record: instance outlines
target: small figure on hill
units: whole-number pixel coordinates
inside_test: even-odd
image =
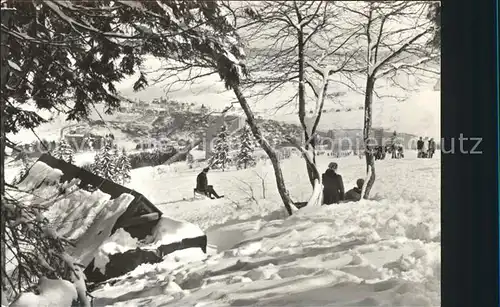
[[[346,201],[359,201],[361,198],[362,188],[364,184],[364,180],[360,178],[360,179],[357,180],[356,183],[357,186],[350,190],[346,192],[344,199]]]
[[[341,175],[336,173],[338,166],[336,162],[331,162],[328,166],[328,168],[322,176],[323,185],[324,187],[323,191],[324,199],[324,204],[329,205],[335,203],[339,203],[344,197],[344,188],[343,181]]]
[[[224,197],[223,195],[219,196],[215,191],[212,185],[208,185],[207,172],[208,174],[209,168],[207,167],[205,168],[204,168],[202,172],[198,174],[197,179],[196,191],[201,193],[204,194],[212,199],[216,198],[220,198]]]
[[[423,153],[424,141],[423,142],[422,137],[420,137],[420,138],[417,142],[417,149],[418,153],[417,156],[418,158],[422,158],[423,157]]]
[[[428,143],[428,158],[432,158],[435,152],[436,148],[436,144],[433,138],[431,138]]]

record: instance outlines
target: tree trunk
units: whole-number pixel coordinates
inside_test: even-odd
[[[278,191],[285,207],[289,215],[292,215],[292,207],[293,203],[287,191],[285,186],[284,179],[280,166],[276,153],[267,140],[265,140],[261,133],[260,129],[258,127],[253,113],[250,108],[246,99],[238,86],[234,86],[233,90],[241,106],[244,111],[247,118],[247,121],[251,129],[254,136],[268,156],[273,166]]]
[[[0,140],[1,146],[0,185],[1,206],[4,206],[5,188],[5,151],[6,147],[5,116],[5,103],[6,97],[1,97],[0,106],[1,111],[0,120],[1,137]],[[0,54],[1,62],[0,71],[1,89],[3,90],[7,84],[9,68],[7,60],[8,53],[7,44],[7,35],[3,32],[1,32],[0,42],[1,40]],[[6,261],[5,236],[6,226],[5,215],[2,208],[0,216],[1,234],[1,251],[2,285],[2,293],[6,284],[4,279],[5,277],[3,273],[6,267]],[[12,11],[4,8],[1,11],[1,19],[2,25],[9,27]]]
[[[266,199],[266,195],[265,180],[263,179],[261,179],[262,191],[263,200],[264,199]]]
[[[364,130],[363,129],[365,149],[366,168],[367,174],[371,171],[369,179],[365,184],[366,185],[365,192],[363,196],[364,199],[368,199],[371,189],[372,188],[376,178],[374,156],[370,146],[370,142],[372,127],[372,113],[373,95],[375,80],[374,76],[368,76],[366,86],[365,97]]]
[[[302,29],[297,30],[298,49],[298,58],[299,82],[298,89],[299,111],[299,119],[304,133],[305,141],[307,141],[310,137],[307,126],[305,120],[306,111],[305,110],[305,69],[304,38],[304,34]],[[312,187],[314,188],[315,180],[318,179],[315,175],[313,170],[307,162],[306,167],[308,176]],[[311,142],[311,148],[312,146],[314,151],[315,144],[313,139]],[[306,143],[305,149],[309,149],[309,145]]]

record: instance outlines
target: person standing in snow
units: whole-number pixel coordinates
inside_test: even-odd
[[[432,158],[434,154],[436,148],[436,144],[434,140],[433,139],[432,137],[429,141],[428,146],[428,158]]]
[[[428,137],[426,137],[423,143],[422,152],[422,158],[427,158],[428,154],[428,148],[426,146],[427,141],[428,143],[427,138]]]
[[[357,180],[356,183],[357,186],[350,190],[345,193],[344,201],[359,201],[361,198],[362,188],[364,184],[364,180],[360,178],[360,179]]]
[[[324,199],[323,204],[329,205],[334,203],[338,203],[344,199],[344,188],[343,181],[341,175],[336,173],[338,166],[336,162],[331,162],[328,166],[328,168],[322,176],[323,185],[324,187],[323,191]]]
[[[404,158],[404,148],[402,144],[399,144],[398,151],[398,156],[399,160],[400,158]]]
[[[215,191],[212,185],[208,185],[207,172],[208,174],[209,168],[207,167],[205,168],[204,168],[202,172],[198,174],[197,179],[196,191],[197,191],[204,194],[212,199],[217,198],[221,198],[224,196],[219,196]]]
[[[423,155],[421,154],[423,153],[424,141],[423,142],[422,137],[420,137],[420,138],[417,142],[417,148],[418,154],[417,156],[418,158],[422,158]]]

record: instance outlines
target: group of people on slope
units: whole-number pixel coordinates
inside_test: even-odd
[[[328,166],[328,168],[322,176],[323,188],[323,204],[328,205],[342,202],[359,201],[361,198],[362,188],[364,184],[364,180],[360,178],[356,182],[356,186],[350,190],[344,193],[344,187],[343,180],[341,175],[337,173],[338,164],[332,161]]]
[[[425,142],[420,136],[420,138],[417,142],[417,150],[418,152],[417,157],[420,158],[432,158],[435,152],[436,148],[436,143],[433,138],[429,139],[428,142],[427,148],[426,149]]]

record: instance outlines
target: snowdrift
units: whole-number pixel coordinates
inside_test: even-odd
[[[162,261],[163,257],[175,251],[193,248],[200,248],[205,254],[207,243],[207,238],[203,231],[195,225],[187,222],[180,221],[166,217],[162,217],[153,230],[151,235],[142,240],[135,239],[123,229],[119,229],[100,246],[97,252],[93,263],[86,271],[88,277],[94,281],[101,281],[120,276],[128,272],[145,263],[157,263]]]
[[[373,199],[328,206],[302,208],[288,218],[275,190],[272,166],[264,164],[255,169],[209,173],[209,181],[226,195],[225,199],[196,201],[175,201],[180,197],[188,195],[198,172],[178,174],[166,173],[156,176],[148,176],[143,170],[141,180],[133,181],[132,186],[166,203],[158,207],[177,219],[187,220],[200,226],[208,236],[208,254],[198,254],[193,248],[171,253],[159,263],[142,265],[93,292],[96,304],[118,306],[300,306],[440,306],[440,159],[416,159],[416,153],[409,151],[404,159],[377,161],[378,178],[373,190]],[[284,177],[294,199],[307,199],[312,193],[302,160],[294,158],[282,161]],[[317,159],[319,169],[323,171],[331,160],[338,162],[346,190],[354,187],[356,179],[364,175],[364,160],[352,157],[334,159],[322,156]],[[270,174],[265,182],[268,192],[264,200],[260,193],[261,182],[258,175]],[[167,193],[173,189],[164,184],[172,179],[176,179],[176,193]],[[255,199],[250,199],[248,185],[253,186]]]

